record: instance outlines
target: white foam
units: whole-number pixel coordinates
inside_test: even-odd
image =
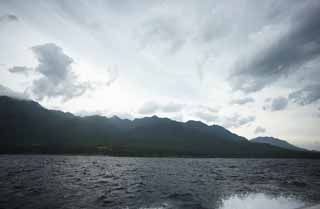
[[[251,194],[244,196],[237,196],[239,195],[232,196],[227,199],[223,200],[222,206],[218,209],[296,209],[305,206],[305,203],[297,199],[280,196],[281,197],[273,197],[266,195],[262,193],[257,193],[259,194]]]

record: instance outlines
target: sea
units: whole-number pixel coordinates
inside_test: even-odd
[[[320,160],[300,159],[232,159],[214,158],[210,159],[186,158],[142,158],[98,156],[53,155],[0,155],[0,209],[53,209],[57,208],[66,209],[103,209],[107,208],[118,209],[267,209],[289,209],[300,208],[320,203]]]

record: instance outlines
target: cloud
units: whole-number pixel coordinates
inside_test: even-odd
[[[8,69],[9,72],[11,73],[15,73],[27,75],[29,71],[33,71],[31,70],[33,69],[25,66],[15,66],[13,67]]]
[[[266,131],[266,129],[262,127],[258,126],[257,126],[254,132],[254,134],[256,134],[265,133]]]
[[[141,31],[139,35],[142,48],[145,48],[155,46],[159,49],[159,47],[165,51],[165,52],[169,52],[173,53],[177,51],[184,45],[186,36],[183,33],[183,31],[179,22],[177,22],[177,19],[173,17],[164,16],[160,16],[149,20],[145,22],[142,26]]]
[[[307,105],[315,102],[319,100],[320,98],[320,84],[316,84],[312,85],[309,85],[297,91],[293,92],[289,94],[289,100],[295,103],[304,106],[302,105]]]
[[[19,73],[27,75],[28,72],[33,71],[39,74],[40,78],[33,80],[31,87],[27,88],[28,93],[33,95],[38,100],[42,100],[48,98],[60,98],[63,102],[82,95],[89,90],[92,90],[102,86],[109,86],[117,80],[118,76],[118,71],[116,67],[107,69],[109,77],[104,81],[87,81],[83,82],[78,79],[72,67],[74,60],[70,56],[66,55],[62,48],[53,43],[46,43],[46,44],[30,47],[35,56],[39,64],[34,68],[23,66],[15,66],[9,69],[9,72],[14,73]]]
[[[277,111],[286,109],[287,105],[288,105],[288,101],[287,98],[281,97],[279,97],[272,100],[271,108],[271,111]]]
[[[232,22],[228,20],[227,13],[223,8],[217,8],[217,6],[212,7],[212,5],[205,9],[206,11],[207,9],[206,14],[201,14],[201,16],[200,20],[197,20],[196,32],[194,40],[199,41],[199,42],[205,44],[209,44],[216,40],[225,36],[231,31],[233,26]]]
[[[250,124],[250,123],[254,122],[256,118],[253,116],[241,116],[238,114],[236,114],[230,117],[225,117],[220,119],[221,122],[220,123],[226,128],[238,128],[244,125]]]
[[[162,111],[168,113],[177,112],[181,111],[181,110],[184,106],[183,104],[175,103],[170,103],[163,105],[161,108]]]
[[[116,67],[111,68],[113,67],[109,67],[107,70],[107,71],[109,75],[109,77],[106,83],[107,86],[109,86],[114,83],[117,79],[119,74],[118,68],[115,66]]]
[[[161,113],[170,113],[172,116],[172,113],[179,113],[171,117],[173,117],[177,118],[177,120],[181,121],[182,119],[182,111],[186,111],[191,115],[189,116],[195,117],[202,121],[207,122],[205,123],[219,122],[220,119],[218,115],[218,110],[215,109],[207,106],[201,105],[190,105],[172,102],[168,103],[157,103],[153,101],[149,101],[145,103],[138,109],[138,113],[144,115],[149,115]]]
[[[209,112],[205,112],[199,111],[200,112],[196,112],[195,115],[197,117],[203,121],[206,121],[204,122],[208,123],[216,122],[219,118],[217,115]]]
[[[31,90],[33,94],[37,99],[42,100],[46,98],[60,98],[64,101],[80,96],[93,87],[87,82],[79,82],[77,77],[72,70],[71,64],[75,61],[72,58],[65,54],[62,48],[53,43],[49,43],[41,45],[35,46],[31,48],[35,55],[39,63],[35,70],[37,72],[42,76],[38,79],[34,80],[32,84]]]
[[[153,114],[160,109],[160,107],[157,103],[153,102],[147,102],[143,104],[142,107],[139,108],[138,113],[141,114],[145,115],[152,114]]]
[[[262,108],[265,110],[274,111],[278,111],[286,109],[288,105],[288,99],[284,97],[279,97],[272,99]],[[271,101],[271,105],[270,103]]]
[[[209,53],[204,53],[203,57],[200,58],[196,63],[196,72],[200,82],[202,82],[204,78],[204,68],[209,59],[210,58]]]
[[[184,106],[183,104],[175,103],[160,104],[158,103],[149,101],[149,102],[144,103],[139,109],[138,112],[140,114],[146,115],[153,114],[157,112],[172,113],[178,112],[181,111]]]
[[[39,63],[39,65],[34,69],[44,76],[48,78],[54,82],[58,83],[62,80],[66,80],[68,76],[72,76],[71,68],[71,64],[75,61],[70,57],[68,56],[63,52],[62,48],[53,43],[48,43],[41,45],[35,46],[31,48],[35,55]]]
[[[16,92],[7,87],[4,86],[0,84],[0,96],[7,96],[19,99],[28,99],[28,96],[24,93]]]
[[[240,90],[246,92],[254,92],[260,90],[281,78],[285,77],[298,70],[308,62],[320,57],[320,23],[319,19],[320,5],[320,1],[313,1],[305,5],[289,18],[289,23],[285,18],[277,25],[271,24],[264,27],[255,38],[260,38],[263,44],[251,54],[241,58],[237,63],[236,71],[231,76],[231,85],[234,90]]]
[[[218,108],[214,108],[210,106],[204,105],[192,105],[189,107],[195,111],[193,112],[207,112],[211,114],[215,114],[219,112]]]
[[[213,108],[209,106],[203,105],[194,105],[189,106],[189,108],[192,113],[192,115],[196,117],[200,120],[207,123],[219,122],[220,118],[218,109]]]
[[[204,121],[209,123],[213,122],[218,118],[217,116],[218,110],[214,108],[203,105],[197,105],[187,104],[176,102],[160,103],[152,101],[148,101],[148,102],[143,103],[143,105],[139,108],[137,112],[140,114],[144,115],[148,115],[162,113],[169,113],[170,117],[174,117],[172,113],[177,113],[180,115],[184,115],[181,113],[185,112],[186,114],[190,114],[190,116],[194,116]]]
[[[14,22],[19,21],[19,18],[16,16],[12,14],[8,14],[0,16],[0,22]]]
[[[250,97],[244,97],[246,98],[234,99],[229,103],[232,104],[243,105],[245,104],[254,102],[254,99]]]

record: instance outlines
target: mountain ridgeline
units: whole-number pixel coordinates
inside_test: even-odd
[[[296,151],[308,151],[304,149],[293,145],[284,140],[279,139],[272,137],[256,137],[256,138],[249,140],[252,142],[259,143],[270,144],[270,145],[286,149]]]
[[[201,122],[195,121],[189,121],[185,123],[175,121],[165,118],[159,118],[155,116],[132,120],[122,119],[115,117],[110,118],[94,115],[96,116],[79,117],[72,114],[59,111],[45,109],[39,104],[33,101],[16,99],[4,96],[0,96],[0,153],[33,153],[56,154],[101,154],[121,156],[166,156],[189,157],[306,157],[308,158],[319,157],[319,153],[302,150],[291,150],[278,147],[263,143],[254,143],[249,141],[245,138],[232,133],[223,127],[215,125],[209,126]]]

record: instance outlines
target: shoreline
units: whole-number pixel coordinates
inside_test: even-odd
[[[133,155],[117,155],[103,154],[81,153],[0,153],[0,156],[20,156],[24,155],[33,156],[76,156],[101,157],[105,157],[126,158],[152,158],[173,159],[267,159],[277,159],[282,160],[280,159],[300,160],[304,159],[313,160],[320,160],[320,157],[299,157],[301,158],[295,157],[250,157],[242,156],[244,157],[220,156],[211,156],[213,157],[207,156],[187,156],[189,155],[183,156],[170,156],[152,155],[148,156],[138,155],[137,156]]]

